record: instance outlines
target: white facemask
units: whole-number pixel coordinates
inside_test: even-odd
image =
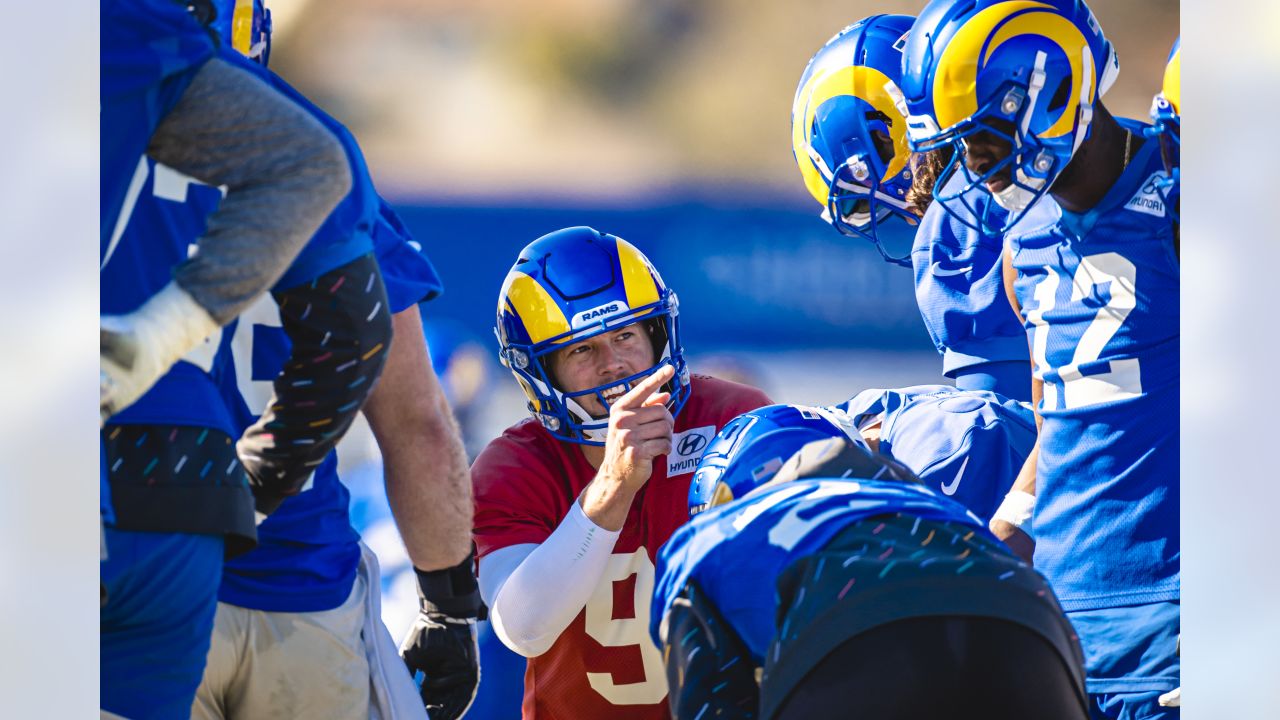
[[[995,202],[1010,213],[1018,213],[1024,210],[1034,202],[1036,194],[1044,185],[1045,180],[1036,178],[1028,178],[1019,168],[1014,172],[1018,182],[1012,183],[1002,191],[992,194]]]
[[[1031,191],[1016,184],[1011,184],[1003,190],[992,194],[995,201],[1000,207],[1011,213],[1017,213],[1026,209],[1035,198],[1035,194]]]

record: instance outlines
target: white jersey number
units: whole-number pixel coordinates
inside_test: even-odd
[[[821,526],[825,521],[846,512],[849,506],[843,504],[835,506],[814,517],[801,519],[799,514],[813,508],[815,504],[828,497],[845,495],[858,492],[858,483],[842,482],[821,483],[817,488],[802,486],[781,489],[754,503],[733,521],[733,527],[740,532],[763,513],[801,493],[805,493],[803,500],[794,504],[788,511],[786,516],[771,527],[768,534],[769,543],[789,552],[814,529]]]
[[[104,269],[113,256],[131,217],[149,173],[151,164],[145,154],[140,159],[131,180],[109,244],[100,260],[100,272]],[[155,163],[152,193],[155,197],[179,203],[187,202],[190,185],[204,185],[201,182],[160,163]],[[222,338],[222,328],[218,329],[181,359],[197,366],[206,373],[210,373]],[[197,247],[193,242],[188,249],[188,256],[194,253]],[[220,188],[225,196],[226,188]]]
[[[239,317],[231,342],[231,348],[234,359],[237,386],[248,407],[255,412],[262,412],[274,396],[273,379],[257,380],[253,377],[255,350],[262,352],[255,348],[255,327],[271,328],[283,330],[278,306],[270,294],[263,294],[246,310]]]
[[[636,683],[617,684],[610,673],[587,673],[588,682],[595,691],[614,705],[647,705],[662,702],[668,693],[662,654],[654,645],[647,631],[655,575],[654,567],[645,549],[640,547],[632,554],[612,554],[603,576],[585,607],[585,627],[587,634],[602,646],[611,647],[635,646],[639,649],[644,671],[644,680]],[[636,616],[629,618],[614,618],[614,585],[635,575],[633,605]]]
[[[1027,313],[1027,319],[1032,325],[1032,353],[1036,377],[1044,381],[1043,409],[1075,409],[1137,397],[1142,394],[1140,364],[1137,358],[1111,360],[1108,372],[1085,376],[1081,372],[1081,367],[1098,361],[1107,344],[1112,340],[1136,305],[1136,269],[1132,262],[1115,252],[1083,257],[1072,279],[1071,302],[1079,302],[1101,285],[1109,284],[1109,298],[1105,306],[1100,307],[1076,345],[1071,362],[1057,369],[1057,381],[1046,374],[1052,369],[1047,360],[1048,335],[1053,329],[1044,319],[1044,314],[1054,308],[1061,278],[1054,266],[1045,266],[1047,276],[1035,286],[1033,294],[1038,306]]]

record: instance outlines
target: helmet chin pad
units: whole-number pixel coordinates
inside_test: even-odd
[[[596,418],[589,413],[572,397],[564,397],[563,401],[566,408],[577,420],[579,424],[579,432],[584,439],[596,443],[603,444],[607,438],[608,428],[607,415],[602,418]],[[603,419],[604,423],[599,422]]]

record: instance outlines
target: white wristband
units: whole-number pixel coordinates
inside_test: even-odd
[[[1007,495],[993,516],[993,520],[1000,519],[1018,528],[1028,535],[1034,537],[1032,519],[1035,507],[1036,496],[1019,490],[1011,490]]]
[[[149,389],[181,357],[218,329],[218,325],[207,311],[175,282],[171,282],[134,312],[121,316],[102,316],[99,321],[103,339],[101,363],[101,403],[104,419],[130,405]]]
[[[217,330],[219,326],[206,309],[197,302],[176,281],[169,284],[128,317],[133,320],[133,329],[138,334],[140,342],[146,344],[155,355],[157,362],[166,369]]]

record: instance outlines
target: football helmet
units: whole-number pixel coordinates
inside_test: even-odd
[[[902,49],[914,18],[901,15],[875,15],[849,26],[829,40],[810,60],[801,77],[793,103],[791,119],[793,153],[808,191],[824,208],[822,216],[844,235],[862,237],[871,241],[886,261],[910,267],[910,252],[918,217],[908,209],[906,198],[912,179],[905,128],[905,105],[898,84],[901,73]]]
[[[270,10],[265,7],[265,0],[214,0],[216,12],[209,25],[226,45],[248,58],[265,66],[268,64],[271,44],[272,24]]]
[[[708,508],[724,504],[741,497],[769,481],[800,448],[812,441],[839,437],[866,451],[870,469],[873,462],[871,450],[865,444],[851,418],[841,411],[831,408],[776,403],[740,415],[725,425],[705,450],[695,470],[690,487],[688,501],[691,517]]]
[[[602,446],[607,436],[608,418],[593,418],[577,400],[592,394],[607,408],[604,392],[619,387],[628,388],[667,364],[675,368],[674,378],[662,388],[671,395],[666,407],[677,417],[690,394],[690,379],[680,342],[677,298],[647,258],[626,240],[586,227],[571,227],[547,234],[525,247],[504,281],[498,300],[496,334],[500,348],[499,359],[513,374],[527,397],[530,412],[554,436],[565,441]],[[646,324],[657,364],[628,378],[569,394],[553,385],[547,356],[562,347],[636,323]]]
[[[935,198],[963,223],[992,235],[1002,233],[1019,221],[1030,207],[1045,195],[1089,134],[1095,105],[1118,76],[1118,57],[1089,8],[1079,0],[979,0],[961,3],[954,0],[933,0],[922,12],[907,40],[904,56],[902,87],[908,109],[908,138],[911,149],[920,152],[951,146],[956,152],[935,186]],[[978,175],[969,171],[964,162],[968,139],[985,132],[1008,143],[1011,151]],[[973,191],[979,188],[1009,212],[1003,217],[974,202]],[[998,176],[1010,180],[1007,188],[995,194],[985,186]],[[943,187],[959,171],[967,181],[955,183],[944,193]]]
[[[1180,182],[1180,38],[1175,41],[1166,64],[1161,91],[1154,98],[1151,114],[1153,124],[1149,134],[1157,137],[1168,178],[1157,188],[1176,219],[1176,197]]]

